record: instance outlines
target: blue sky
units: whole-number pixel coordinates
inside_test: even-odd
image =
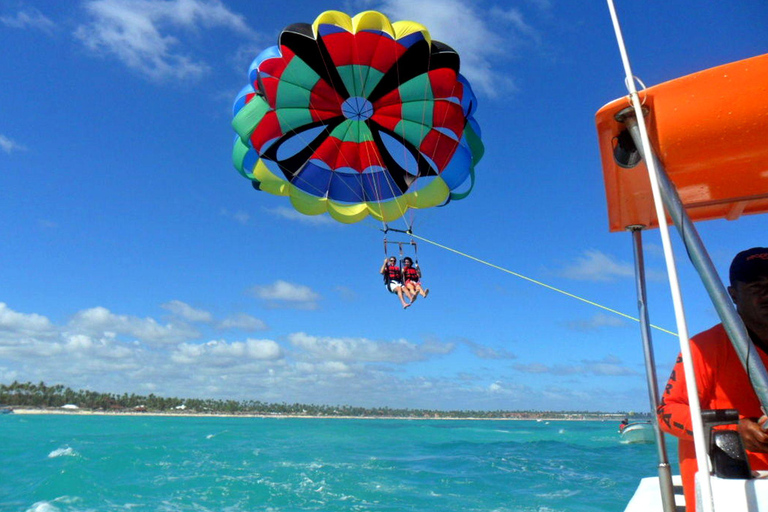
[[[383,257],[381,226],[371,220],[347,227],[321,217],[296,216],[285,199],[255,192],[231,165],[231,102],[246,81],[249,62],[291,22],[310,22],[324,10],[380,10],[394,20],[413,19],[427,25],[433,37],[456,48],[479,100],[478,119],[486,149],[471,197],[443,208],[416,212],[414,230],[421,236],[636,317],[630,235],[609,233],[593,115],[605,103],[624,95],[623,74],[607,8],[604,2],[405,0],[327,2],[290,0],[279,3],[227,0],[80,0],[71,2],[0,0],[0,142],[0,382],[41,380],[100,391],[329,404],[456,409],[648,410],[638,324],[423,242],[417,252],[431,295],[404,312],[385,290],[377,273]],[[617,3],[635,73],[649,86],[706,68],[766,52],[768,5],[761,0],[732,3],[650,1]],[[736,251],[765,243],[766,219],[748,216],[736,222],[710,221],[699,226],[721,276]],[[675,330],[658,231],[645,233],[652,323]],[[678,257],[692,334],[718,322],[681,253]],[[655,331],[656,357],[664,380],[679,349],[675,337]]]

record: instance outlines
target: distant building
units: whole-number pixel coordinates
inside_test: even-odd
[[[78,410],[79,408],[77,405],[73,404],[66,404],[60,407],[63,409],[68,410]]]

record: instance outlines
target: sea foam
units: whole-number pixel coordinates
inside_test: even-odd
[[[60,510],[50,503],[51,502],[44,501],[38,502],[34,504],[29,508],[28,508],[26,512],[57,512]]]
[[[48,454],[48,458],[54,458],[64,456],[70,456],[75,457],[79,455],[75,450],[68,446],[66,447],[59,448],[53,451]]]

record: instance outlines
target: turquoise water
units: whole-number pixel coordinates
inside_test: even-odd
[[[321,511],[569,512],[622,510],[642,476],[655,475],[656,453],[654,445],[620,445],[614,422],[459,421],[156,417],[145,416],[9,415],[1,417],[0,470],[0,511],[58,512],[113,511]]]

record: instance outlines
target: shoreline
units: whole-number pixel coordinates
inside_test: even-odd
[[[436,417],[410,416],[332,416],[310,415],[272,414],[244,413],[217,413],[166,411],[112,411],[81,409],[71,410],[19,407],[13,409],[13,414],[26,415],[58,415],[105,416],[145,416],[160,417],[223,418],[261,418],[284,419],[350,419],[373,420],[419,420],[476,421],[524,421],[539,422],[562,421],[594,421],[607,422],[620,421],[625,416],[619,415],[613,415],[601,417],[582,415],[578,417],[570,417],[548,416],[537,418],[509,417],[488,418],[478,417],[460,417],[444,416]]]

